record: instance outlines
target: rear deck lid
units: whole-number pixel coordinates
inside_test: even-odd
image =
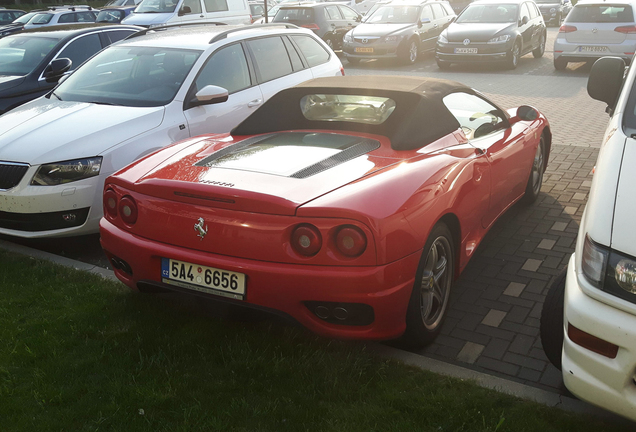
[[[565,24],[576,27],[576,31],[565,33],[566,40],[570,43],[575,43],[595,45],[612,44],[620,44],[626,39],[626,33],[622,32],[616,31],[616,27],[634,26],[634,18],[632,6],[624,4],[598,3],[600,4],[593,4],[577,5],[571,12],[567,18]]]

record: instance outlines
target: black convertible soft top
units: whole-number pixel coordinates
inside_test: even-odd
[[[385,136],[390,139],[393,150],[411,150],[420,148],[458,129],[460,125],[441,100],[448,94],[459,91],[474,94],[472,89],[458,82],[440,79],[398,76],[344,76],[313,79],[297,86],[280,92],[272,97],[256,111],[231,131],[232,135],[251,135],[301,129],[334,130],[361,132]],[[383,124],[365,124],[353,122],[308,120],[302,113],[300,100],[305,96],[311,94],[376,96],[394,99],[396,108]]]

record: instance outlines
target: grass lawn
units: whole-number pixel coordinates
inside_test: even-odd
[[[252,323],[221,320],[202,301],[188,302],[175,295],[143,295],[99,277],[0,251],[0,431],[248,431],[572,431],[625,431],[629,428],[523,401],[465,382],[429,373],[391,361],[375,358],[360,343],[332,341],[315,336],[304,330],[268,320]]]

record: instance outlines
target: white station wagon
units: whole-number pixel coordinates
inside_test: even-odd
[[[23,105],[0,116],[0,233],[23,237],[51,237],[77,235],[97,232],[102,212],[102,191],[105,178],[137,159],[174,142],[203,134],[228,132],[272,96],[281,90],[316,77],[344,75],[342,64],[330,48],[311,31],[291,25],[270,24],[259,26],[214,26],[162,27],[156,30],[145,30],[103,50],[85,63],[47,95]]]
[[[632,67],[624,81],[625,63],[619,57],[606,57],[597,61],[592,68],[588,83],[588,93],[594,98],[607,103],[611,118],[602,143],[586,208],[582,218],[575,250],[565,271],[558,276],[550,288],[544,304],[541,320],[541,338],[545,353],[552,363],[562,370],[564,384],[577,397],[636,421],[636,232],[634,228],[636,175],[636,68]]]

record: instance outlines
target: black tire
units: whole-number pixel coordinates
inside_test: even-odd
[[[553,62],[554,64],[555,69],[561,71],[566,69],[569,62],[561,57],[558,58],[555,58]]]
[[[436,58],[436,62],[439,69],[446,70],[450,68],[451,64],[451,62],[443,60],[437,59]]]
[[[541,342],[545,353],[551,363],[558,369],[562,370],[561,360],[564,337],[564,300],[565,286],[567,270],[567,265],[556,277],[550,286],[545,300],[543,306],[540,321],[540,332]]]
[[[399,54],[399,58],[402,63],[409,64],[413,64],[417,61],[419,52],[419,45],[415,39],[410,39],[402,48]]]
[[[420,348],[433,342],[440,332],[447,311],[454,274],[455,257],[454,244],[451,232],[445,224],[441,222],[434,226],[425,244],[415,277],[415,282],[407,310],[406,317],[406,329],[401,339],[402,342],[412,348]]]
[[[535,202],[539,195],[541,187],[546,164],[545,157],[546,153],[545,137],[542,135],[533,160],[533,164],[531,170],[526,187],[525,193],[522,200],[527,204],[531,204]]]
[[[354,65],[359,63],[360,61],[360,59],[359,58],[347,57],[347,61],[351,64]]]
[[[539,46],[532,51],[534,58],[541,58],[544,54],[545,50],[546,38],[545,33],[543,33],[540,38]]]
[[[511,49],[507,54],[506,65],[508,69],[514,70],[518,66],[518,62],[521,55],[521,46],[519,42],[516,42]]]

